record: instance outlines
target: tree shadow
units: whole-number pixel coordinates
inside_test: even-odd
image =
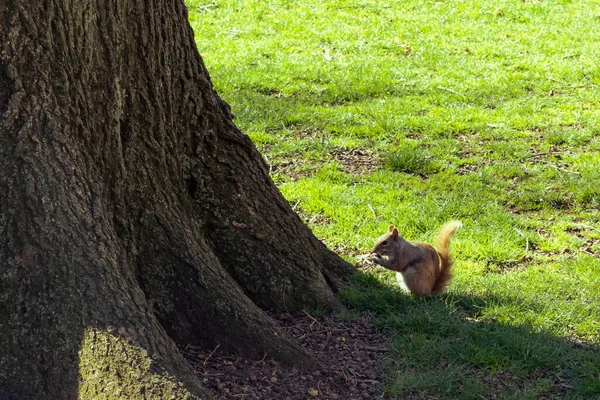
[[[554,335],[529,325],[499,322],[489,318],[481,319],[484,308],[520,303],[521,309],[540,310],[546,306],[517,296],[510,297],[493,295],[477,296],[465,295],[451,291],[438,296],[422,297],[411,295],[371,274],[360,272],[351,278],[351,285],[340,292],[351,308],[373,314],[373,325],[390,335],[390,354],[384,366],[386,373],[386,394],[392,397],[412,395],[418,396],[433,395],[451,398],[491,398],[497,396],[508,398],[570,397],[587,398],[600,395],[600,345]]]

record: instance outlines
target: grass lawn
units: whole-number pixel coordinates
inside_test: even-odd
[[[393,222],[407,239],[429,241],[446,221],[458,218],[464,226],[454,237],[455,276],[446,293],[429,299],[407,295],[396,287],[394,273],[375,267],[357,275],[342,294],[356,311],[372,313],[376,325],[391,337],[391,351],[385,367],[388,396],[434,398],[600,398],[600,62],[600,1],[394,1],[304,1],[186,0],[197,43],[218,92],[231,105],[239,127],[252,138],[272,167],[272,176],[286,197],[321,239],[351,262],[371,249],[374,241]]]

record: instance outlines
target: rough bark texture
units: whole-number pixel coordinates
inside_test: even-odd
[[[204,392],[177,348],[189,344],[215,346],[253,356],[271,355],[285,361],[311,366],[310,356],[277,329],[262,309],[292,311],[317,304],[342,309],[332,292],[340,278],[351,272],[351,267],[324,247],[297,217],[271,181],[263,161],[251,141],[234,126],[228,106],[216,95],[194,43],[183,0],[154,0],[138,1],[4,0],[0,7],[0,262],[0,395],[33,398],[65,398],[206,397]]]

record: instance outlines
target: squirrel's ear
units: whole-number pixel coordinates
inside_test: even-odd
[[[394,225],[390,225],[388,229],[389,232],[391,232],[395,229]]]
[[[391,230],[393,239],[397,239],[398,235],[398,230],[395,228],[394,228]]]

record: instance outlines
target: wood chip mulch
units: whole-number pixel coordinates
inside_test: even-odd
[[[331,317],[313,317],[305,313],[293,314],[287,313],[273,316],[283,330],[295,338],[305,348],[312,352],[322,368],[309,372],[304,372],[265,357],[260,360],[248,360],[235,355],[222,354],[218,348],[211,351],[204,351],[191,347],[186,348],[184,354],[205,386],[219,399],[261,400],[266,399],[272,400],[328,399],[359,400],[384,399],[382,379],[382,361],[387,351],[387,340],[384,335],[374,332],[365,318],[351,321],[344,321]]]

